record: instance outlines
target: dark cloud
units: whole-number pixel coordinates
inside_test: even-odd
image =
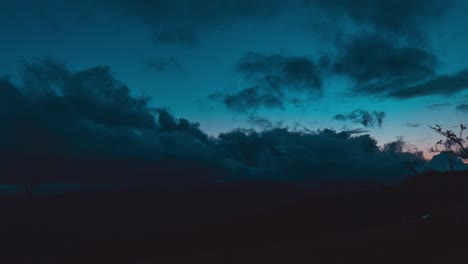
[[[370,131],[365,129],[359,128],[355,128],[357,129],[349,129],[343,130],[342,134],[343,133],[346,133],[350,135],[350,136],[353,135],[366,134],[370,132]]]
[[[233,94],[226,95],[220,94],[214,94],[209,97],[211,98],[220,101],[225,104],[227,108],[233,111],[241,112],[245,112],[253,110],[257,110],[259,108],[275,108],[284,109],[284,94],[280,93],[276,93],[272,91],[266,90],[260,87],[250,87]]]
[[[321,95],[322,91],[322,82],[324,69],[327,65],[327,59],[323,58],[317,63],[306,57],[289,56],[277,54],[266,55],[255,53],[246,53],[240,60],[236,68],[246,81],[252,83],[252,86],[233,94],[227,95],[218,95],[229,109],[241,112],[251,110],[255,110],[262,107],[269,108],[284,108],[286,103],[290,102],[294,103],[294,98],[289,95],[299,93],[305,94],[309,97],[317,97]]]
[[[350,122],[362,124],[363,126],[367,128],[376,126],[381,127],[384,119],[386,115],[385,112],[377,111],[372,111],[372,112],[360,109],[357,109],[347,114],[339,114],[334,117],[334,119],[341,121],[350,121]]]
[[[346,76],[354,82],[352,94],[391,97],[399,99],[406,99],[431,95],[452,95],[468,88],[468,70],[464,70],[452,75],[442,75],[437,73],[438,61],[435,55],[422,46],[404,44],[399,44],[398,39],[393,39],[386,36],[365,33],[357,36],[343,46],[333,64],[333,71],[337,74]]]
[[[408,127],[412,128],[416,128],[421,127],[421,124],[419,123],[413,123],[409,122],[405,125]]]
[[[394,97],[400,99],[405,99],[423,96],[434,95],[442,95],[447,96],[455,94],[464,90],[468,88],[468,70],[464,70],[452,75],[440,75],[434,78],[419,84],[408,86],[389,92],[389,96]]]
[[[200,37],[205,35],[208,31],[222,30],[237,23],[249,20],[261,20],[278,15],[286,6],[283,1],[275,0],[246,0],[226,1],[204,0],[183,0],[179,1],[167,0],[145,1],[115,0],[101,0],[101,2],[108,4],[116,8],[119,12],[123,12],[144,22],[154,32],[156,41],[164,43],[176,43],[186,45],[192,45],[196,44],[200,41]]]
[[[21,82],[16,83],[4,78],[0,79],[0,119],[2,126],[0,133],[0,161],[1,181],[18,183],[30,177],[38,181],[73,182],[108,182],[120,184],[136,184],[177,182],[189,183],[222,179],[229,180],[260,180],[314,183],[328,181],[356,181],[387,182],[401,180],[407,171],[403,164],[415,160],[423,162],[421,157],[396,149],[383,151],[379,149],[375,140],[361,130],[337,132],[330,130],[313,131],[295,126],[293,130],[277,126],[265,118],[251,117],[252,121],[265,126],[262,132],[240,129],[221,134],[216,138],[211,138],[201,131],[198,124],[182,118],[175,118],[167,109],[151,107],[148,99],[131,96],[126,85],[115,79],[108,67],[97,67],[75,72],[69,70],[59,63],[47,60],[24,65]]]
[[[304,90],[316,92],[320,92],[322,85],[321,66],[316,63],[311,59],[306,57],[290,56],[277,54],[267,55],[256,53],[246,53],[240,60],[237,66],[237,70],[247,79],[255,82],[260,86],[266,86],[267,89],[272,90],[277,90],[286,87],[292,90],[296,90],[300,91]]]
[[[450,102],[433,104],[426,107],[429,110],[444,110],[451,107],[459,105],[468,104],[468,100],[457,100],[459,101],[454,101]]]
[[[454,105],[454,103],[439,103],[437,104],[433,104],[426,107],[429,110],[444,110]]]
[[[261,107],[266,108],[273,108],[284,109],[283,96],[282,94],[275,94],[269,93],[263,90],[256,87],[252,87],[243,90],[237,93],[232,95],[228,95],[224,98],[224,102],[227,107],[231,110],[241,112],[246,112],[252,110],[256,110]]]
[[[462,103],[464,104],[460,104],[456,106],[456,110],[463,112],[468,112],[468,104],[466,103]]]
[[[395,89],[401,88],[419,81],[434,77],[436,75],[437,59],[434,55],[422,48],[410,46],[405,44],[398,44],[397,40],[380,35],[363,33],[353,38],[342,47],[333,65],[334,72],[348,77],[355,82],[354,93],[376,95],[383,94],[391,92]]]
[[[145,1],[115,0],[99,0],[104,3],[127,15],[134,17],[142,21],[154,32],[156,40],[165,43],[176,43],[190,45],[198,43],[202,37],[211,31],[222,30],[239,23],[261,21],[287,15],[296,17],[304,16],[304,21],[312,20],[324,27],[328,27],[327,23],[337,23],[336,21],[350,21],[356,26],[363,28],[370,28],[374,31],[419,38],[423,35],[422,30],[428,22],[443,16],[449,9],[454,1],[430,0],[405,0],[387,1],[361,0],[357,1],[347,0],[317,0],[313,1],[295,0],[288,1],[272,0],[230,0],[226,1],[208,0],[183,0],[179,1],[167,0]]]
[[[332,130],[323,130],[315,132],[291,131],[284,128],[278,128],[259,132],[251,130],[236,130],[219,135],[218,144],[227,159],[227,166],[237,172],[238,177],[263,179],[267,178],[286,181],[297,181],[314,183],[328,181],[381,181],[376,178],[395,180],[399,177],[391,179],[385,175],[406,175],[406,164],[416,161],[423,162],[420,154],[416,155],[407,152],[403,149],[397,148],[388,148],[384,151],[379,149],[375,140],[368,135],[353,136],[353,132],[342,132],[338,133]]]
[[[107,179],[113,182],[128,182],[146,179],[146,181],[176,181],[181,179],[173,178],[160,178],[161,174],[179,171],[174,176],[183,176],[183,166],[201,169],[205,168],[203,160],[208,160],[205,147],[208,137],[198,129],[198,124],[182,119],[176,119],[162,109],[155,109],[150,106],[148,98],[131,97],[128,87],[114,78],[108,67],[97,67],[72,73],[59,63],[47,60],[31,64],[27,64],[23,67],[21,84],[14,84],[5,78],[0,81],[0,119],[3,125],[0,132],[1,158],[0,166],[4,182],[19,174],[30,175],[35,174],[48,180],[83,181],[96,181]],[[180,167],[170,168],[175,159]],[[184,180],[197,180],[194,175]],[[136,174],[140,178],[131,178]],[[20,174],[17,170],[22,167]]]
[[[159,130],[163,132],[176,132],[185,133],[190,135],[197,139],[201,142],[208,143],[209,139],[207,135],[199,129],[200,124],[197,122],[193,123],[188,120],[183,118],[177,119],[164,108],[158,108],[156,110],[158,114],[158,118]]]
[[[367,95],[389,97],[404,99],[428,95],[450,95],[466,88],[466,72],[462,71],[453,75],[442,75],[438,73],[439,60],[424,41],[424,29],[426,24],[436,18],[441,17],[453,6],[454,1],[424,1],[420,0],[383,2],[366,0],[359,1],[334,0],[330,1],[320,1],[320,5],[331,12],[336,12],[346,15],[359,26],[367,24],[370,28],[362,27],[350,38],[345,38],[337,43],[338,52],[333,63],[332,69],[335,74],[346,76],[353,81],[352,94],[357,95]]]
[[[357,25],[362,26],[369,26],[374,30],[378,32],[385,32],[397,35],[404,35],[408,37],[421,37],[421,29],[425,27],[428,22],[443,16],[453,5],[455,1],[431,0],[404,0],[386,1],[364,0],[319,0],[317,1],[311,1],[317,3],[322,12],[336,15],[339,17],[347,17]]]
[[[270,130],[274,129],[283,128],[290,129],[290,127],[286,125],[285,126],[283,121],[277,121],[275,122],[266,117],[262,116],[259,116],[253,113],[251,113],[247,118],[246,122],[254,127],[259,128],[263,130]],[[292,131],[305,131],[310,132],[312,131],[297,122],[294,122],[295,124],[293,128],[292,127]]]
[[[404,137],[399,137],[397,140],[389,143],[387,143],[383,146],[383,150],[384,152],[399,153],[404,151],[404,149],[406,146],[407,145],[403,138]]]
[[[265,117],[261,117],[253,114],[250,114],[247,120],[248,123],[255,126],[259,127],[263,129],[272,129],[274,125],[272,121]]]
[[[144,64],[147,69],[152,70],[158,72],[167,72],[175,70],[176,71],[183,71],[183,68],[180,62],[174,57],[161,57],[157,58],[153,58],[145,60]]]

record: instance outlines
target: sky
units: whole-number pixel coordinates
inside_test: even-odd
[[[156,108],[197,125],[201,133],[214,137],[237,128],[254,128],[259,130],[283,127],[306,130],[331,129],[338,131],[365,130],[382,146],[403,136],[405,141],[423,151],[426,158],[433,156],[427,151],[441,138],[427,127],[436,124],[449,128],[466,122],[468,108],[468,23],[464,10],[468,10],[468,0],[402,0],[388,1],[366,0],[236,0],[170,0],[136,1],[125,0],[65,1],[52,0],[34,1],[0,1],[0,77],[19,87],[60,85],[57,81],[105,78],[109,82],[124,84],[132,98],[149,97],[146,107]],[[34,84],[28,77],[37,74]],[[128,98],[118,102],[128,103]]]

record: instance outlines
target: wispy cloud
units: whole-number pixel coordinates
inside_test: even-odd
[[[161,73],[163,73],[171,71],[183,71],[183,67],[181,63],[174,57],[160,57],[156,58],[151,58],[144,61],[144,64],[147,69]]]
[[[284,109],[288,103],[292,103],[294,99],[291,95],[298,93],[303,93],[309,96],[319,97],[322,92],[323,80],[323,72],[328,62],[327,58],[322,58],[318,63],[307,57],[290,56],[277,54],[267,55],[256,53],[246,53],[240,60],[237,65],[236,69],[247,82],[252,85],[233,94],[211,96],[215,99],[220,99],[230,109],[235,111],[244,112],[261,108],[277,108]]]
[[[415,123],[409,122],[405,124],[407,125],[405,126],[412,128],[416,128],[421,127],[421,124],[419,123]]]
[[[366,128],[374,127],[376,126],[381,127],[384,119],[386,115],[385,112],[379,111],[372,111],[372,112],[360,109],[356,109],[349,113],[345,114],[339,114],[335,116],[334,117],[335,120],[344,121],[348,121],[354,123],[358,123],[362,125]]]

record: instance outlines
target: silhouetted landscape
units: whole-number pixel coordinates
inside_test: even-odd
[[[1,236],[2,259],[11,263],[183,263],[224,263],[338,263],[357,261],[364,263],[398,263],[453,261],[466,255],[468,214],[466,189],[468,185],[468,173],[461,172],[449,177],[443,173],[431,173],[414,177],[403,183],[389,186],[361,186],[361,191],[356,191],[356,185],[346,191],[347,186],[331,185],[320,192],[308,190],[295,185],[256,183],[218,183],[199,185],[154,186],[147,189],[132,189],[95,192],[75,192],[27,197],[19,195],[1,195]]]
[[[148,264],[171,263],[292,263],[468,263],[468,231],[468,67],[467,0],[35,0],[0,1],[0,264],[67,264],[96,263]]]

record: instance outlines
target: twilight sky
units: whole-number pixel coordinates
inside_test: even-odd
[[[72,72],[79,72],[98,66],[108,66],[113,76],[128,86],[133,96],[151,96],[150,106],[168,108],[171,114],[199,123],[201,129],[211,136],[240,127],[269,128],[280,122],[284,127],[329,128],[337,130],[366,129],[382,145],[401,136],[424,151],[440,138],[426,127],[436,123],[448,128],[465,122],[468,109],[468,23],[466,16],[468,0],[402,0],[388,1],[366,0],[165,0],[143,1],[119,0],[68,1],[50,0],[19,0],[0,2],[0,74],[20,83],[25,68],[44,59],[62,65]]]

